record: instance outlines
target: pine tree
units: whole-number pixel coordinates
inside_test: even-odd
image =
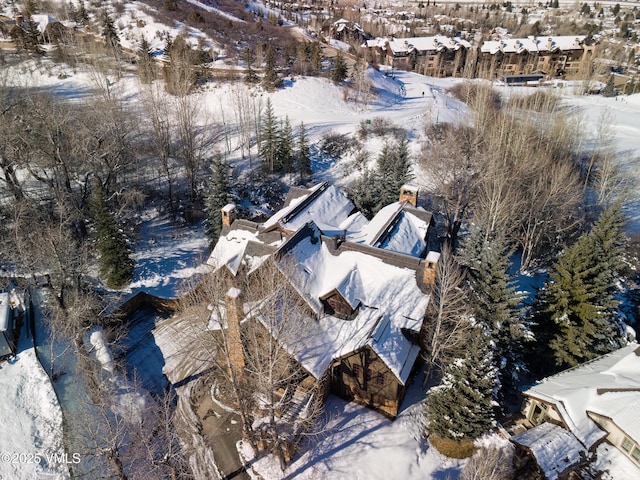
[[[246,75],[245,76],[245,82],[250,84],[257,83],[258,77],[254,69],[255,57],[254,53],[252,49],[247,46],[243,51],[243,57],[245,64]]]
[[[215,157],[211,166],[212,170],[211,176],[207,183],[205,198],[205,207],[207,214],[206,233],[210,241],[210,247],[212,250],[219,238],[222,228],[221,209],[231,201],[229,176],[228,173],[228,168],[219,152]]]
[[[339,84],[347,78],[348,68],[344,57],[340,51],[338,51],[334,59],[334,63],[333,68],[331,72],[331,79],[334,83]]]
[[[292,171],[293,165],[293,135],[291,125],[288,116],[285,119],[284,126],[281,125],[277,148],[277,169],[286,172]]]
[[[376,212],[385,206],[396,201],[402,186],[410,181],[412,177],[411,172],[411,162],[408,147],[408,139],[404,136],[398,143],[391,145],[385,144],[377,159],[375,175],[379,184],[379,198],[375,210]]]
[[[507,246],[503,238],[489,240],[480,229],[472,227],[470,235],[466,238],[461,253],[461,262],[468,267],[476,322],[484,327],[491,341],[500,388],[498,398],[502,402],[508,394],[516,393],[519,379],[526,370],[523,355],[523,345],[532,335],[521,319],[520,303],[521,297],[516,291],[512,278],[509,274],[511,250]]]
[[[375,172],[368,169],[365,169],[360,177],[350,185],[350,191],[352,200],[357,209],[367,218],[371,219],[378,210],[380,194],[378,177]]]
[[[261,135],[259,153],[265,165],[271,174],[275,171],[277,156],[279,131],[277,126],[272,104],[269,98],[267,101],[264,114],[261,120]]]
[[[612,97],[616,95],[615,90],[614,81],[614,77],[612,73],[609,77],[605,86],[602,90],[601,92],[602,96],[607,97]]]
[[[155,78],[154,62],[151,50],[151,46],[144,36],[143,36],[137,53],[138,69],[139,76],[142,83],[151,83]]]
[[[38,55],[43,53],[40,45],[41,41],[40,33],[38,29],[37,24],[29,16],[25,23],[24,28],[23,38],[22,39],[23,43],[22,45],[25,50],[32,53],[38,54]]]
[[[96,182],[90,205],[92,218],[95,224],[96,242],[99,255],[99,266],[100,274],[109,288],[118,288],[129,282],[133,276],[134,262],[131,258],[129,245],[125,236],[119,227],[115,218],[108,208],[103,190],[99,182]]]
[[[318,75],[322,69],[322,51],[319,42],[313,42],[310,47],[310,56],[311,70],[310,75]]]
[[[618,205],[604,211],[589,233],[585,234],[559,258],[553,267],[550,281],[546,283],[538,298],[535,312],[538,325],[536,336],[538,343],[549,344],[548,352],[558,369],[574,366],[619,348],[624,342],[623,327],[617,317],[618,303],[615,299],[615,283],[624,250],[623,218]]]
[[[263,79],[263,84],[267,90],[271,91],[281,86],[281,81],[278,76],[276,69],[276,56],[272,46],[268,45],[265,57],[265,71]]]
[[[89,17],[84,1],[80,1],[79,13],[78,11],[79,20],[76,22],[85,25],[86,25],[89,19]]]
[[[448,368],[440,385],[429,390],[426,404],[428,417],[428,432],[443,438],[454,440],[472,440],[477,438],[488,431],[495,422],[495,403],[493,399],[496,385],[496,373],[491,352],[488,347],[488,340],[479,327],[469,345],[465,357],[457,360]]]
[[[295,169],[298,173],[300,177],[300,182],[303,183],[303,179],[307,176],[311,174],[311,166],[310,151],[305,126],[303,122],[301,122],[298,135],[297,150],[295,156]]]
[[[103,9],[102,16],[102,35],[104,39],[106,47],[109,48],[116,54],[120,51],[120,39],[113,20],[107,11]]]

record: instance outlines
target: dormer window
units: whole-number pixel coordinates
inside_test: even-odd
[[[358,315],[360,303],[354,307],[348,303],[340,293],[340,292],[335,289],[320,298],[321,303],[322,301],[324,313],[345,320],[352,320]]]

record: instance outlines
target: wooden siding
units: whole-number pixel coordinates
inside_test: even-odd
[[[405,387],[398,380],[388,367],[373,351],[370,347],[366,346],[361,349],[337,360],[332,364],[331,385],[332,392],[343,398],[369,407],[382,413],[391,418],[395,418],[405,393]]]

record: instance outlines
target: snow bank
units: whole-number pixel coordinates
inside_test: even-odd
[[[0,479],[29,480],[40,478],[55,479],[70,478],[66,464],[54,460],[51,456],[58,455],[60,459],[64,452],[63,448],[62,413],[52,386],[48,377],[37,359],[33,349],[27,349],[20,352],[18,356],[10,361],[0,363],[0,391],[2,395],[0,402],[0,416],[2,420],[2,427],[0,431]]]

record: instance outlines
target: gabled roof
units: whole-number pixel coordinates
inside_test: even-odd
[[[417,37],[392,39],[388,41],[388,45],[394,55],[405,55],[410,53],[414,50],[420,52],[430,51],[457,50],[461,48],[469,49],[472,45],[467,41],[457,37],[453,38],[440,35],[426,37]]]
[[[417,356],[418,348],[402,333],[403,329],[419,332],[423,322],[429,297],[420,291],[416,283],[415,271],[391,265],[364,253],[353,251],[345,251],[336,256],[330,253],[326,244],[321,241],[322,231],[311,222],[287,239],[274,256],[294,287],[319,318],[309,324],[309,334],[300,340],[304,345],[296,357],[308,371],[318,378],[323,374],[331,361],[368,345],[373,349],[402,383],[406,381]],[[323,314],[323,308],[320,298],[335,289],[351,302],[360,304],[360,309],[354,319],[347,321]]]
[[[275,251],[277,246],[282,243],[281,235],[261,234],[258,230],[257,224],[240,220],[234,222],[231,228],[225,227],[206,263],[216,270],[222,267],[226,267],[232,275],[236,276],[242,264],[246,266],[250,272],[258,267]]]
[[[494,54],[498,52],[509,53],[542,53],[563,51],[576,50],[583,50],[582,45],[586,36],[581,35],[575,36],[544,36],[538,37],[530,36],[526,38],[504,38],[500,40],[490,40],[483,42],[480,52]]]
[[[640,346],[634,343],[592,361],[545,379],[525,392],[524,394],[555,405],[570,431],[588,448],[606,435],[589,417],[587,412],[592,412],[611,417],[615,416],[615,423],[624,430],[639,436],[633,439],[640,442],[640,421],[636,415],[634,404],[640,400]]]
[[[544,423],[510,438],[512,442],[524,447],[532,453],[547,480],[554,480],[569,468],[578,464],[584,458],[586,451],[584,447],[573,434],[558,426],[548,423]]]
[[[275,214],[264,223],[263,228],[266,231],[277,228],[290,232],[296,231],[308,222],[313,221],[325,232],[337,232],[339,224],[348,218],[355,207],[341,191],[324,181],[310,189],[303,196],[298,189],[294,198],[289,199],[289,204]]]
[[[431,214],[421,208],[414,208],[407,202],[394,202],[380,210],[368,224],[363,225],[360,231],[350,232],[347,237],[351,242],[362,243],[386,250],[416,257],[422,256],[427,246],[426,239],[431,220]]]

